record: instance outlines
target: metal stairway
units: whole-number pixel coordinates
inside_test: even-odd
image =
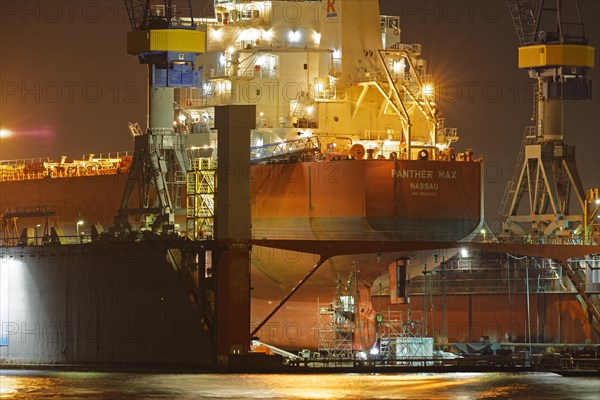
[[[254,53],[239,62],[239,66],[244,65],[244,68],[238,71],[238,76],[243,77],[249,77],[251,78],[255,76],[256,60],[257,62],[260,56],[260,53]]]
[[[292,116],[297,118],[301,118],[304,116],[307,106],[307,104],[301,100],[297,102],[293,112]]]
[[[252,130],[251,132],[250,141],[250,145],[251,147],[255,147],[256,146],[256,142],[258,138],[259,132],[255,130]]]
[[[188,171],[187,178],[187,213],[186,220],[187,226],[186,230],[189,237],[195,240],[213,237],[215,228],[214,224],[215,218],[215,197],[217,188],[216,175],[217,164],[214,158],[199,158],[194,160],[194,165],[192,170]]]

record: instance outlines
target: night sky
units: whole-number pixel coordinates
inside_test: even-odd
[[[137,59],[126,54],[126,33],[130,28],[122,0],[79,1],[75,0],[56,1],[2,0],[0,20],[0,129],[10,129],[15,135],[0,139],[0,159],[43,157],[58,158],[62,155],[80,158],[83,154],[132,150],[133,144],[127,126],[127,121],[145,123],[145,67],[138,64]],[[402,39],[403,43],[421,43],[428,67],[438,86],[439,105],[446,119],[446,127],[458,127],[460,139],[456,146],[460,151],[471,148],[486,161],[486,219],[494,221],[506,183],[511,177],[525,126],[531,125],[532,106],[528,73],[517,68],[518,39],[505,0],[475,1],[424,1],[380,0],[381,14],[401,16]],[[596,69],[589,74],[594,84],[592,102],[570,102],[565,108],[565,140],[577,148],[578,164],[585,188],[600,186],[600,65],[597,58],[600,51],[600,1],[584,0],[580,2],[589,43],[596,48]],[[199,11],[213,2],[193,0],[194,5]]]

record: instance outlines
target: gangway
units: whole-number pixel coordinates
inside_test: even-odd
[[[291,359],[295,359],[297,360],[301,359],[301,357],[292,353],[271,345],[265,343],[258,340],[252,340],[252,345],[255,346],[259,346],[264,347],[268,349],[275,354]]]
[[[255,146],[250,148],[251,162],[256,163],[299,156],[303,154],[310,154],[320,152],[321,148],[320,142],[318,137],[312,136],[308,137],[269,144],[261,146]]]

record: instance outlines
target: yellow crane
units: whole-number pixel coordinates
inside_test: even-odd
[[[576,0],[567,2],[560,0],[507,0],[520,42],[518,51],[519,68],[528,70],[530,77],[536,80],[536,105],[533,118],[535,125],[527,128],[513,179],[508,183],[501,210],[502,230],[498,235],[505,238],[526,237],[531,240],[568,242],[585,238],[588,201],[576,166],[575,148],[564,141],[563,122],[563,107],[566,100],[591,100],[591,83],[587,78],[588,70],[594,67],[594,48],[588,45],[579,5]],[[576,204],[571,208],[572,197]]]

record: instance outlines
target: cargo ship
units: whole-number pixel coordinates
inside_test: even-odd
[[[207,52],[197,57],[196,64],[202,66],[202,88],[177,90],[173,112],[173,131],[188,143],[187,155],[198,164],[216,162],[214,155],[218,144],[214,127],[215,105],[256,105],[256,128],[250,132],[251,172],[229,171],[249,180],[252,236],[263,239],[407,241],[467,241],[480,232],[483,222],[482,159],[470,149],[459,153],[452,145],[458,140],[457,129],[447,127],[435,102],[432,77],[428,75],[419,44],[403,44],[400,39],[400,17],[380,16],[377,0],[279,1],[215,1],[214,18],[203,19],[198,29],[205,31]],[[17,256],[20,252],[7,246],[49,245],[58,240],[76,249],[69,262],[59,262],[63,276],[76,273],[75,282],[98,275],[108,259],[102,250],[86,267],[88,274],[68,267],[112,225],[123,198],[133,153],[123,152],[55,161],[48,159],[1,161],[0,170],[4,255]],[[287,349],[320,348],[319,319],[343,297],[356,312],[351,349],[368,351],[378,339],[376,319],[386,309],[406,310],[406,306],[380,300],[391,293],[389,268],[402,259],[411,259],[406,273],[415,277],[453,258],[459,249],[367,254],[331,258],[258,334],[264,342]],[[285,252],[255,245],[252,250],[252,325],[257,325],[315,264],[315,254]],[[44,353],[5,357],[9,360],[29,359],[35,362],[135,362],[140,353],[131,352],[130,358],[104,354],[97,334],[92,339],[79,344],[81,357],[53,345]],[[176,230],[178,236],[201,241],[212,237],[211,225],[190,224],[185,190],[180,188],[171,197],[176,200]],[[157,290],[164,276],[147,268],[128,275],[112,291],[125,290],[130,283],[140,295],[120,315],[136,314],[135,307],[144,308],[143,284]],[[84,302],[77,315],[97,315],[95,327],[104,319],[102,309],[112,302],[77,291],[75,296]],[[64,281],[52,278],[45,290],[64,300]],[[171,342],[172,362],[185,360],[186,352]],[[139,252],[140,243],[118,248],[117,254]],[[60,325],[70,320],[65,313],[48,323]],[[162,4],[151,8],[156,18],[166,14]],[[133,136],[143,134],[137,124],[129,124]],[[193,341],[186,321],[186,337],[180,346]],[[145,257],[137,262],[152,264],[152,250]],[[168,314],[163,303],[146,300]],[[456,326],[463,324],[464,313],[457,313]],[[139,288],[135,274],[146,274]],[[458,333],[451,341],[472,339]],[[480,323],[485,325],[490,317],[482,312]],[[97,348],[96,353],[84,347],[92,342]],[[160,361],[161,355],[154,354],[146,359]],[[177,291],[166,283],[169,296]],[[38,265],[37,274],[50,273]],[[111,274],[120,274],[117,267],[110,267]],[[410,322],[410,306],[403,320]],[[25,328],[10,325],[13,333]],[[3,338],[8,338],[11,331],[5,329]],[[161,259],[157,268],[166,268]]]

